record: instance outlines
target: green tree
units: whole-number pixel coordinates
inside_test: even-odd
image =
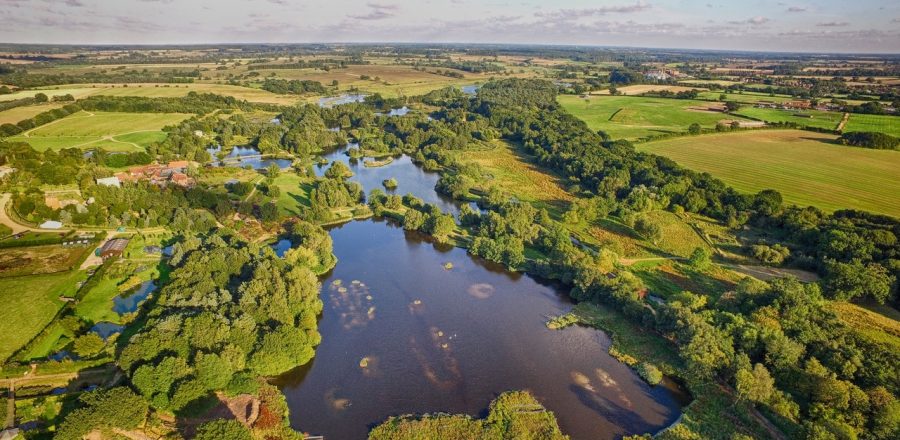
[[[210,422],[205,423],[198,428],[194,440],[253,440],[253,437],[249,429],[239,422],[235,420],[215,420]]]
[[[773,379],[766,368],[762,364],[758,363],[753,366],[753,370],[739,369],[735,375],[736,387],[739,397],[758,403],[764,403],[768,401],[775,390],[775,384]]]
[[[95,333],[91,332],[77,338],[74,343],[74,349],[75,353],[82,357],[88,358],[97,354],[105,347],[105,341],[100,336]]]
[[[709,250],[705,247],[697,247],[692,253],[688,261],[689,265],[695,269],[695,270],[702,271],[706,270],[709,266],[711,262],[711,254]]]
[[[701,125],[697,123],[692,123],[689,127],[688,129],[689,133],[693,135],[697,135],[701,133],[702,129]]]

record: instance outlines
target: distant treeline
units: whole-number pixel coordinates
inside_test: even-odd
[[[348,59],[331,59],[301,60],[289,63],[275,64],[277,63],[252,64],[248,65],[248,70],[277,70],[300,69],[305,69],[314,68],[326,70],[338,68],[344,68],[350,65],[365,65],[370,63],[360,58],[352,57]]]
[[[92,83],[191,83],[200,76],[199,70],[192,70],[152,73],[145,70],[141,71],[127,71],[89,72],[81,74],[67,74],[63,73],[49,74],[32,74],[23,69],[5,73],[0,72],[0,83],[8,84],[23,88],[30,88],[54,85]]]

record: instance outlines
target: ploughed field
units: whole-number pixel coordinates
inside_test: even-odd
[[[637,145],[637,150],[666,156],[686,167],[703,172],[708,172],[740,191],[754,193],[766,189],[775,189],[782,194],[786,202],[802,206],[813,205],[826,211],[853,208],[900,217],[900,154],[895,151],[865,149],[840,145],[835,142],[836,136],[798,130],[761,130],[674,138]]]

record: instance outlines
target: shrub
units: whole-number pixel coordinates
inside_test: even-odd
[[[635,367],[635,369],[640,376],[650,385],[656,385],[660,383],[663,378],[663,374],[657,367],[650,363],[646,362],[642,362]]]

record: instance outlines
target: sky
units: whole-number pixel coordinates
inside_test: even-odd
[[[0,0],[0,43],[147,44],[370,42],[549,44],[770,51],[900,53],[900,0],[592,0],[305,0]]]

